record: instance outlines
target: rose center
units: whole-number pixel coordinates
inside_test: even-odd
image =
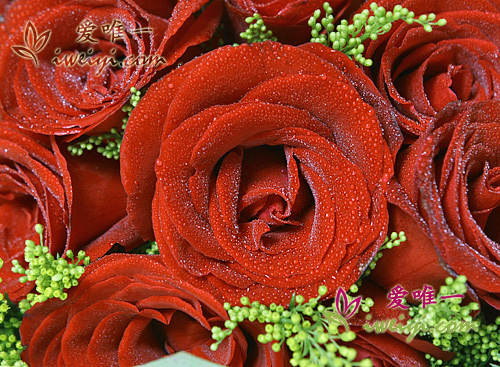
[[[273,229],[287,225],[301,226],[300,218],[306,209],[310,207],[314,201],[312,195],[293,155],[293,149],[289,147],[275,146],[262,146],[245,150],[243,155],[241,184],[239,208],[240,214],[239,222],[250,222],[256,220],[262,220]]]

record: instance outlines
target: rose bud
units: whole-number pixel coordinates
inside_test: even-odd
[[[165,262],[175,275],[232,303],[236,303],[244,294],[263,303],[287,303],[294,292],[310,297],[315,296],[319,285],[325,284],[332,293],[340,286],[347,288],[356,281],[385,239],[387,227],[386,186],[393,172],[392,154],[399,148],[398,132],[391,110],[359,68],[344,55],[318,44],[311,44],[298,48],[270,42],[217,49],[182,66],[152,86],[131,115],[122,147],[122,177],[128,196],[127,209],[137,231],[146,238],[155,238]],[[384,139],[381,124],[392,139],[388,144]]]
[[[120,108],[129,100],[131,87],[141,89],[160,71],[170,66],[183,55],[187,48],[209,39],[218,24],[222,10],[222,3],[215,1],[196,20],[193,14],[201,9],[208,1],[113,0],[103,3],[97,0],[88,1],[20,0],[10,5],[5,15],[5,24],[9,37],[0,58],[0,76],[2,84],[11,86],[0,91],[0,108],[7,118],[24,128],[39,133],[55,135],[80,134],[92,129],[96,132],[108,131],[113,127],[121,126],[124,115]]]
[[[66,300],[52,299],[35,305],[24,316],[20,331],[23,344],[28,344],[22,358],[32,367],[61,365],[76,366],[136,366],[179,351],[187,351],[199,357],[227,366],[235,367],[248,366],[287,366],[285,352],[276,353],[268,346],[256,342],[257,335],[264,332],[263,325],[248,323],[234,329],[231,335],[225,338],[214,352],[210,347],[215,341],[210,330],[215,326],[225,329],[224,324],[229,318],[221,303],[209,294],[169,275],[168,271],[157,256],[114,254],[104,257],[86,267],[77,287],[70,289]]]

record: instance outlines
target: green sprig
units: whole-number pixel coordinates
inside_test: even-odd
[[[0,325],[4,320],[5,314],[7,313],[10,307],[9,306],[7,301],[4,297],[3,294],[0,293]],[[0,260],[0,269],[3,267],[4,263],[4,262],[1,258]],[[0,277],[0,284],[2,280]]]
[[[462,334],[444,334],[440,339],[440,347],[444,350],[456,353],[454,358],[448,362],[444,362],[429,355],[425,355],[432,367],[446,365],[450,366],[471,367],[481,366],[490,361],[500,362],[499,334],[500,317],[496,317],[495,324],[480,324],[477,332],[473,332]]]
[[[227,329],[223,330],[216,326],[212,328],[212,337],[216,342],[210,346],[212,350],[216,350],[221,342],[232,333],[239,323],[248,320],[252,322],[257,321],[265,324],[265,333],[258,336],[257,340],[262,343],[273,343],[272,348],[275,352],[279,352],[284,342],[293,353],[290,362],[292,366],[309,367],[333,367],[348,366],[371,367],[372,363],[370,359],[365,359],[354,363],[357,353],[355,349],[339,344],[339,342],[350,342],[356,338],[356,334],[350,330],[347,323],[332,306],[326,307],[319,303],[319,299],[328,292],[326,286],[320,286],[318,290],[319,297],[311,298],[307,303],[301,295],[293,296],[288,310],[280,305],[272,304],[268,307],[256,301],[252,302],[246,297],[241,298],[242,307],[238,306],[232,307],[229,303],[225,303],[224,307],[228,313],[230,319],[223,324]],[[325,313],[335,314],[341,323],[335,323],[332,318],[324,318]],[[339,324],[343,324],[345,328],[343,332],[339,331]]]
[[[122,107],[123,112],[127,113],[127,116],[122,119],[122,125],[120,130],[112,128],[109,133],[104,133],[99,135],[87,137],[80,141],[73,144],[69,144],[67,148],[71,155],[81,156],[85,152],[93,149],[97,146],[97,152],[110,159],[118,160],[120,156],[120,149],[128,119],[130,116],[132,111],[137,105],[141,97],[141,91],[138,91],[135,87],[131,87],[131,95],[129,103]]]
[[[392,27],[392,23],[397,21],[402,20],[409,24],[416,23],[422,25],[425,31],[432,32],[432,26],[443,26],[447,23],[445,19],[440,19],[436,21],[436,15],[432,13],[428,14],[424,14],[415,19],[415,13],[397,4],[392,11],[387,11],[382,7],[380,7],[374,2],[370,4],[371,13],[367,8],[360,13],[354,15],[352,24],[349,24],[347,20],[342,20],[338,26],[334,26],[333,8],[325,1],[323,8],[326,14],[318,23],[322,11],[319,9],[314,12],[313,16],[309,19],[308,24],[311,28],[311,42],[317,42],[342,52],[362,65],[368,67],[372,65],[372,60],[364,57],[363,53],[365,49],[363,42],[368,39],[375,40],[381,35],[390,31]]]
[[[19,330],[22,320],[22,315],[18,308],[11,304],[11,305],[6,313],[4,318],[0,324],[0,366],[23,367],[28,367],[26,363],[21,360],[21,353],[24,349],[21,343],[19,335]]]
[[[412,319],[408,322],[413,323],[417,322],[426,324],[430,329],[427,331],[422,331],[421,335],[430,337],[436,340],[434,344],[438,346],[441,345],[438,340],[444,335],[432,329],[442,320],[472,321],[470,314],[474,311],[479,309],[479,304],[472,302],[464,306],[460,305],[467,290],[466,284],[467,278],[462,275],[454,279],[451,277],[446,278],[445,285],[441,286],[436,298],[433,300],[437,303],[426,304],[424,309],[423,305],[413,306],[409,309],[409,314]],[[459,295],[463,297],[441,299],[442,296]]]
[[[39,294],[29,293],[26,298],[19,303],[19,307],[23,313],[36,303],[45,301],[50,298],[58,298],[64,301],[67,297],[65,290],[77,285],[79,279],[84,272],[84,265],[90,264],[90,257],[86,256],[85,251],[79,251],[76,259],[71,249],[66,252],[66,257],[73,262],[68,262],[66,258],[61,258],[58,253],[56,257],[49,253],[49,248],[43,244],[43,225],[37,224],[34,229],[40,236],[40,245],[36,245],[32,240],[26,240],[25,256],[25,260],[28,264],[28,269],[24,269],[17,260],[13,260],[12,265],[12,272],[24,275],[19,279],[21,283],[35,280],[36,290]]]
[[[409,311],[409,315],[413,318],[408,323],[422,323],[428,326],[428,330],[422,330],[418,333],[423,337],[429,339],[435,345],[444,350],[456,353],[455,357],[451,360],[446,362],[427,354],[426,357],[432,366],[455,366],[472,367],[484,365],[489,360],[500,362],[500,351],[498,343],[498,325],[500,325],[500,317],[497,318],[495,324],[489,325],[482,323],[480,319],[473,320],[471,313],[479,309],[479,304],[472,302],[467,305],[461,305],[463,298],[449,298],[443,299],[439,297],[454,295],[464,295],[467,291],[466,283],[467,278],[461,275],[454,279],[450,277],[445,280],[445,285],[441,286],[434,304],[429,304],[424,308],[420,306],[412,306]],[[457,322],[473,322],[477,329],[466,333],[457,331],[453,332],[436,330],[435,326],[442,320],[448,321],[453,320]]]
[[[153,241],[147,241],[147,242],[132,251],[132,253],[142,254],[151,255],[156,255],[160,254],[160,253],[157,242]]]
[[[245,22],[249,24],[248,28],[244,32],[240,33],[240,38],[247,40],[247,43],[252,43],[268,41],[277,41],[277,38],[273,36],[273,32],[270,30],[268,30],[264,22],[259,14],[255,13],[252,17],[246,17]]]

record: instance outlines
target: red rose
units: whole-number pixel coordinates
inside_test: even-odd
[[[38,1],[20,0],[10,5],[5,16],[5,23],[9,36],[0,59],[1,84],[11,86],[0,91],[0,106],[5,114],[23,128],[41,133],[62,135],[85,132],[99,125],[98,131],[104,131],[121,124],[123,113],[121,109],[130,96],[130,87],[143,88],[157,71],[174,63],[189,46],[196,45],[208,39],[219,22],[222,5],[216,2],[196,19],[192,14],[200,9],[207,1],[173,1],[126,0],[90,1],[76,0],[70,1],[42,0]],[[102,62],[93,66],[78,64],[77,60],[83,60],[87,56]],[[149,57],[150,62],[144,61],[145,66],[137,66],[137,58]],[[119,61],[126,62],[130,67],[118,65]],[[61,63],[63,59],[74,61],[69,64]],[[59,64],[53,62],[54,57],[59,57]]]
[[[18,276],[10,271],[12,259],[23,260],[25,240],[31,239],[38,243],[38,236],[34,230],[35,224],[40,223],[45,227],[44,239],[53,254],[61,254],[69,248],[77,252],[93,240],[92,247],[88,248],[91,257],[101,256],[108,251],[115,242],[122,241],[125,245],[137,238],[130,228],[125,208],[125,193],[121,184],[118,163],[105,159],[97,154],[91,154],[86,157],[65,157],[61,152],[54,137],[47,137],[21,131],[4,122],[0,123],[0,256],[6,263],[0,271],[0,277],[4,280],[0,285],[2,292],[16,288]]]
[[[323,11],[323,5],[324,1],[315,0],[309,1],[296,0],[292,1],[286,0],[263,1],[259,0],[252,1],[240,0],[225,0],[226,8],[228,11],[236,38],[239,39],[239,35],[248,28],[248,23],[244,20],[258,12],[267,28],[273,31],[273,35],[277,37],[278,41],[285,43],[297,45],[309,42],[311,38],[311,27],[306,24],[317,8]],[[333,15],[335,19],[339,19],[351,2],[351,0],[334,0],[329,2],[333,10]]]
[[[416,13],[415,19],[421,14],[435,13],[438,19],[443,18],[447,20],[446,26],[434,26],[432,32],[426,32],[423,27],[415,23],[410,25],[402,21],[393,25],[393,29],[387,34],[368,44],[365,56],[373,59],[374,63],[367,71],[381,91],[397,110],[401,128],[414,135],[419,135],[424,132],[427,126],[446,105],[453,101],[472,101],[495,100],[500,98],[500,24],[500,2],[496,0],[483,0],[467,2],[459,0],[444,1],[406,0],[401,5]],[[391,0],[376,3],[391,11],[400,1]]]
[[[390,145],[397,151],[398,143],[391,112],[368,79],[346,56],[318,44],[311,44],[298,48],[267,42],[259,44],[220,48],[182,66],[152,86],[131,116],[122,147],[122,175],[125,188],[129,196],[128,210],[138,232],[152,238],[151,217],[157,242],[166,264],[177,276],[232,303],[238,302],[242,294],[266,303],[286,303],[295,291],[307,297],[316,296],[319,284],[326,284],[333,293],[339,286],[348,287],[358,278],[384,239],[388,219],[385,204],[386,184],[392,174],[392,157],[380,127],[381,122],[386,133],[394,134]],[[151,202],[154,194],[153,211],[151,216]]]
[[[236,328],[230,337],[226,338],[215,352],[209,348],[213,342],[211,331],[212,326],[222,327],[228,316],[222,305],[212,296],[180,280],[169,276],[167,268],[155,257],[139,255],[115,254],[104,257],[88,266],[79,281],[79,285],[68,292],[68,298],[64,301],[53,299],[36,305],[25,314],[20,330],[22,342],[28,345],[22,357],[31,367],[42,366],[136,366],[182,350],[226,366],[285,366],[284,353],[274,353],[268,345],[256,345],[252,338],[263,332],[262,325],[249,324],[248,329]],[[248,343],[244,336],[248,337],[253,349],[247,349]]]
[[[409,247],[405,244],[385,254],[375,272],[380,271],[379,277],[388,283],[401,282],[402,286],[412,274],[416,274],[421,283],[441,283],[446,274],[440,263],[451,273],[467,276],[468,281],[479,296],[496,308],[500,310],[500,233],[498,225],[500,214],[500,102],[489,101],[473,104],[451,105],[441,113],[435,125],[410,146],[402,151],[397,162],[397,178],[400,188],[390,195],[390,200],[397,206],[391,213],[391,226],[394,230],[413,231],[407,236],[411,243]],[[394,262],[405,259],[400,269],[394,269]],[[435,249],[440,257],[433,255]],[[414,223],[413,228],[407,223]]]

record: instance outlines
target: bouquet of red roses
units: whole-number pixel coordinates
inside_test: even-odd
[[[206,0],[0,0],[0,265],[0,366],[150,366],[207,365],[277,367],[500,366],[500,1],[494,0],[461,1],[384,0],[374,3],[355,0],[308,1]]]

